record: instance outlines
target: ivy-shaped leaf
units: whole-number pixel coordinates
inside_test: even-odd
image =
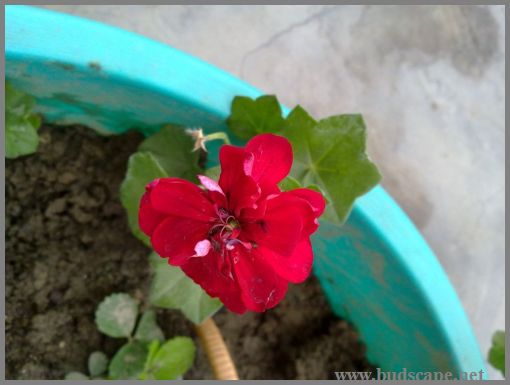
[[[231,130],[241,138],[246,139],[261,132],[272,132],[286,137],[291,143],[294,156],[293,166],[290,175],[294,178],[303,186],[315,185],[322,192],[329,203],[324,216],[334,222],[343,223],[346,219],[356,198],[366,193],[380,181],[380,175],[376,167],[365,154],[366,130],[362,117],[358,115],[339,115],[316,121],[300,106],[295,107],[282,124],[264,125],[258,130],[251,127],[260,123],[247,118],[252,124],[233,124],[232,116],[236,117],[233,122],[239,122],[243,115],[249,116],[255,111],[261,114],[262,105],[255,100],[243,97],[236,97],[232,105],[231,117],[227,121]],[[277,113],[272,106],[266,113],[272,116]]]
[[[39,139],[37,131],[41,123],[40,117],[32,112],[35,102],[34,98],[22,92],[17,90],[7,81],[5,87],[6,100],[5,105],[5,156],[8,158],[13,158],[34,153],[38,147]]]
[[[88,363],[88,367],[89,373],[92,377],[96,377],[102,374],[106,371],[108,364],[108,357],[103,352],[99,351],[95,351],[89,356]]]
[[[140,320],[138,323],[134,337],[140,341],[149,343],[155,340],[160,341],[164,341],[164,335],[157,323],[155,310],[146,310],[142,315]]]
[[[134,328],[138,312],[138,305],[136,301],[127,294],[120,293],[118,294],[113,294],[105,298],[98,307],[96,314],[96,324],[99,330],[110,337],[118,338],[130,336]]]
[[[505,331],[496,331],[492,338],[492,345],[489,351],[488,358],[489,363],[495,368],[499,370],[505,377]]]
[[[147,344],[135,340],[126,344],[119,349],[112,359],[109,366],[109,377],[114,380],[121,380],[138,379],[144,369],[145,364],[148,352]]]
[[[294,162],[290,174],[306,186],[315,184],[323,191],[326,197],[330,202],[328,215],[329,219],[342,223],[346,220],[356,198],[366,193],[380,181],[380,175],[376,167],[365,154],[366,130],[362,117],[358,115],[340,115],[327,118],[317,122],[298,106],[290,114],[286,120],[285,128],[282,132],[288,138],[292,145],[294,154]]]
[[[278,186],[279,187],[281,191],[288,191],[300,188],[302,187],[300,183],[294,178],[290,176],[288,176],[279,183]]]
[[[195,357],[196,350],[192,339],[188,337],[176,337],[169,340],[159,347],[159,344],[150,344],[149,353],[144,372],[140,377],[148,380],[174,380],[179,378],[191,368]]]
[[[284,121],[280,105],[277,99],[274,95],[263,95],[254,100],[248,97],[238,96],[233,99],[231,110],[231,114],[228,119],[227,123],[233,133],[241,139],[246,140],[258,134],[266,132],[277,132],[283,127]]]
[[[180,309],[189,320],[197,324],[202,322],[221,308],[222,304],[220,300],[209,296],[204,292],[202,288],[185,275],[180,268],[169,265],[166,260],[155,253],[151,253],[150,259],[154,274],[150,290],[150,301],[153,305],[164,308],[176,309]]]

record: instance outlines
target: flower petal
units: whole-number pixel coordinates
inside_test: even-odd
[[[305,239],[298,243],[292,254],[290,256],[286,257],[280,255],[267,248],[259,248],[259,254],[263,257],[265,262],[281,277],[286,280],[293,283],[300,283],[306,280],[312,270],[313,260],[313,252],[310,241],[309,239]]]
[[[241,222],[252,222],[257,221],[263,218],[266,211],[267,203],[267,199],[259,199],[257,202],[255,207],[251,208],[246,208],[241,211],[239,218]]]
[[[250,171],[247,174],[252,176],[256,182],[260,183],[264,188],[275,185],[287,176],[291,168],[293,159],[292,147],[289,141],[284,137],[271,134],[262,134],[256,136],[249,141],[245,148],[247,152],[253,154],[253,159],[251,167],[247,164],[244,165],[245,171]]]
[[[217,192],[224,195],[223,191],[217,182],[210,178],[204,175],[197,175],[197,176],[201,183],[207,190]]]
[[[185,274],[189,276],[193,281],[199,285],[212,297],[219,297],[225,306],[231,311],[242,315],[247,310],[242,300],[239,286],[232,278],[225,275],[218,269],[218,262],[223,257],[212,249],[206,256],[199,258],[191,258],[184,264],[181,267]]]
[[[206,197],[206,193],[197,186],[188,181],[177,178],[161,178],[158,184],[152,187],[150,191],[150,201],[154,209],[167,214],[180,217],[191,218],[198,221],[209,221],[213,220],[215,213],[213,205]]]
[[[233,212],[236,217],[239,217],[242,210],[245,209],[253,209],[257,207],[256,203],[259,198],[261,194],[261,189],[257,184],[251,177],[243,175],[238,181],[238,185],[230,191],[228,202],[229,209]]]
[[[311,209],[313,214],[308,216],[305,222],[304,230],[306,234],[310,235],[314,233],[317,229],[319,225],[317,218],[321,216],[324,211],[326,203],[324,198],[322,194],[313,190],[305,188],[301,188],[286,192],[286,194],[298,197],[302,199],[308,203]]]
[[[316,191],[306,188],[301,188],[289,191],[288,192],[289,194],[300,197],[308,202],[312,208],[316,216],[319,217],[323,213],[325,208],[326,202],[322,194]]]
[[[219,156],[221,168],[221,172],[219,180],[219,185],[226,194],[234,188],[243,174],[244,176],[243,168],[243,164],[246,156],[246,152],[243,148],[230,145],[223,145],[220,149]]]
[[[160,256],[168,258],[170,264],[177,266],[181,265],[196,254],[195,249],[196,244],[207,237],[210,226],[210,224],[192,219],[179,217],[169,216],[156,227],[151,236],[151,242],[154,249]]]
[[[247,308],[253,311],[261,312],[276,306],[284,297],[286,293],[288,285],[286,281],[275,273],[272,268],[266,265],[256,252],[247,250],[242,247],[238,247],[231,253],[238,254],[233,256],[234,262],[234,268],[237,280],[242,291],[242,298]]]
[[[242,209],[247,208],[252,208],[256,207],[256,200],[261,196],[261,191],[257,183],[249,176],[245,175],[243,168],[243,163],[248,155],[242,148],[228,145],[223,145],[220,150],[220,155],[221,171],[219,183],[227,198],[228,204],[228,209],[234,213],[234,215],[239,216]]]
[[[315,218],[312,210],[307,201],[296,196],[284,192],[275,196],[269,197],[266,202],[266,210],[263,218],[255,222],[241,223],[242,231],[242,237],[244,241],[254,241],[258,246],[266,247],[283,256],[290,256],[299,241],[301,241],[305,235],[309,235],[304,230],[307,225],[314,222]]]
[[[150,202],[150,192],[145,192],[140,201],[140,205],[138,215],[138,220],[140,229],[147,235],[150,236],[156,227],[167,215],[156,210],[152,206]]]

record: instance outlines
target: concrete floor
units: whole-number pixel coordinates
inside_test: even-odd
[[[384,176],[382,184],[408,213],[437,254],[462,300],[484,354],[489,350],[491,333],[496,329],[504,329],[505,265],[504,174],[505,147],[504,104],[504,6],[150,6],[46,6],[53,9],[98,20],[143,34],[199,57],[243,79],[268,93],[275,93],[288,107],[299,103],[318,118],[342,112],[362,112],[369,128],[369,153],[380,167]],[[502,378],[495,371],[491,371],[491,378]]]

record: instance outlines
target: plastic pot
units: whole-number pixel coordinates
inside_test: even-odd
[[[232,98],[236,95],[259,96],[261,92],[236,78],[204,62],[167,46],[129,32],[84,19],[27,6],[6,6],[6,77],[17,87],[35,96],[40,110],[48,121],[61,124],[78,123],[109,133],[120,133],[135,127],[149,135],[167,122],[191,126],[201,126],[207,132],[227,129],[224,122],[229,113]],[[458,297],[432,251],[406,215],[382,187],[377,187],[357,201],[346,225],[342,227],[324,222],[313,240],[316,257],[314,268],[334,312],[355,325],[367,347],[367,357],[385,371],[401,371],[404,367],[409,371],[486,371],[480,351]]]

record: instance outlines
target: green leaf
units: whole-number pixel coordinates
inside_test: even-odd
[[[29,115],[35,105],[35,101],[33,97],[15,88],[11,83],[6,81],[5,84],[5,95],[6,93],[5,109],[11,113],[20,116],[24,116]]]
[[[150,301],[153,305],[164,308],[176,309],[180,309],[189,320],[197,324],[202,322],[221,308],[222,304],[220,300],[212,298],[205,293],[200,286],[196,284],[177,267],[169,265],[166,259],[160,257],[155,253],[151,253],[150,259],[154,274],[150,290]]]
[[[124,337],[129,337],[134,328],[138,312],[138,305],[136,301],[127,294],[121,293],[113,294],[105,298],[98,307],[96,314],[96,324],[99,330],[108,336],[117,338]]]
[[[147,344],[135,340],[126,344],[120,348],[112,359],[109,366],[109,377],[114,380],[125,379],[137,379],[143,371],[148,353],[148,349]]]
[[[27,120],[31,126],[32,125],[37,131],[39,129],[42,123],[42,121],[41,116],[37,115],[31,115],[27,117]]]
[[[330,202],[328,198],[327,198],[325,193],[324,192],[321,187],[316,184],[313,184],[306,186],[306,188],[317,192],[323,195],[324,198],[326,202],[326,204],[329,204]]]
[[[191,338],[187,337],[175,337],[162,345],[152,357],[146,366],[145,375],[146,379],[165,380],[173,380],[177,379],[187,372],[192,366],[195,356],[196,349]]]
[[[6,128],[5,141],[6,139],[5,156],[8,158],[13,158],[34,153],[38,147],[39,139],[36,128],[31,124],[27,118],[21,117],[14,115],[6,114]]]
[[[164,335],[157,323],[155,310],[146,310],[143,314],[138,324],[135,335],[134,337],[140,341],[149,343],[153,340],[164,341]]]
[[[10,83],[6,82],[6,99],[5,110],[6,114],[5,119],[6,128],[5,133],[5,156],[8,158],[13,158],[34,153],[38,146],[39,140],[37,130],[41,124],[41,120],[39,116],[31,112],[35,104],[34,98],[26,94],[15,89]]]
[[[71,372],[66,374],[64,379],[67,380],[89,380],[89,377],[84,374],[80,372]]]
[[[219,179],[221,171],[221,167],[218,165],[205,170],[205,175],[212,179],[216,181],[219,181]]]
[[[303,187],[300,184],[294,177],[288,176],[278,184],[279,188],[283,191],[288,191]]]
[[[183,127],[172,125],[163,126],[160,131],[144,140],[137,150],[140,152],[150,152],[168,176],[183,178],[193,182],[198,182],[196,175],[202,172],[198,165],[200,154],[198,151],[192,152],[194,144],[193,140],[190,135],[186,134]]]
[[[278,184],[279,188],[283,191],[289,191],[300,188],[303,188],[299,181],[298,181],[294,178],[290,176],[288,176]],[[328,205],[329,201],[326,197],[323,190],[317,185],[316,184],[312,184],[307,186],[306,187],[306,188],[317,192],[323,195],[325,200]]]
[[[149,238],[139,229],[138,214],[140,200],[145,191],[146,185],[155,179],[165,177],[177,177],[187,179],[193,182],[198,182],[196,175],[201,172],[198,166],[199,152],[192,152],[193,142],[190,136],[185,133],[183,127],[167,125],[157,133],[147,138],[139,147],[138,152],[132,154],[129,160],[126,175],[120,189],[120,196],[122,204],[127,212],[129,225],[134,235],[147,245],[151,246]]]
[[[356,198],[367,192],[379,182],[380,175],[376,167],[365,154],[366,131],[362,117],[358,115],[340,115],[327,118],[317,122],[306,113],[301,107],[297,106],[286,119],[284,133],[293,146],[294,160],[291,175],[299,181],[303,186],[317,185],[331,204],[327,208],[326,212],[328,219],[338,222],[343,223],[346,219]]]
[[[234,134],[240,138],[246,140],[258,134],[266,132],[277,132],[284,126],[284,122],[280,105],[277,99],[274,95],[264,95],[254,100],[248,97],[236,96],[233,100],[231,108],[231,114],[227,121],[228,125]]]
[[[489,363],[495,368],[501,371],[504,377],[505,375],[505,331],[497,331],[493,334],[492,341],[492,345],[489,351],[488,358]]]
[[[365,154],[366,130],[362,117],[358,115],[337,115],[316,122],[300,105],[296,107],[285,120],[276,116],[282,113],[274,96],[264,96],[255,100],[244,97],[237,97],[233,100],[231,115],[227,120],[230,129],[242,139],[248,139],[257,134],[264,132],[270,132],[285,136],[292,144],[294,159],[291,176],[303,186],[316,185],[330,204],[326,208],[325,217],[333,222],[342,223],[346,220],[356,198],[366,193],[378,183],[381,177],[376,167]],[[289,181],[283,181],[283,188],[289,188]]]
[[[146,380],[153,379],[152,373],[150,373],[150,365],[152,362],[160,346],[160,341],[156,340],[153,340],[149,345],[147,358],[144,366],[144,370],[142,374],[138,377],[142,380]]]
[[[108,357],[103,352],[99,351],[94,351],[89,357],[88,362],[88,366],[89,374],[93,377],[99,376],[105,372],[107,368],[108,364]]]
[[[141,198],[145,191],[145,186],[155,179],[168,176],[151,153],[145,152],[138,152],[131,155],[129,159],[125,178],[120,188],[120,198],[123,205],[127,212],[129,225],[134,235],[150,247],[150,242],[149,237],[143,233],[139,227],[138,220],[138,211]]]

